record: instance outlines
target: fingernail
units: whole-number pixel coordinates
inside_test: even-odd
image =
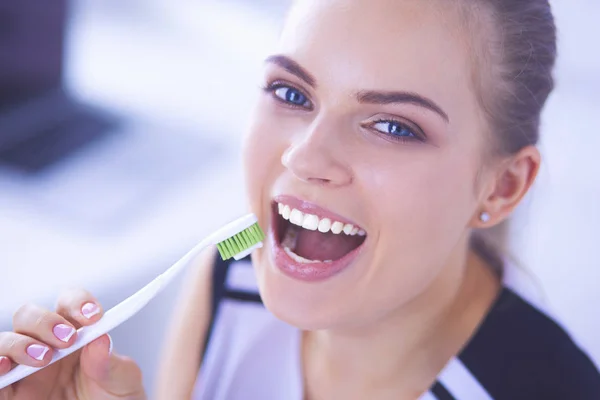
[[[108,354],[111,355],[113,350],[113,342],[112,337],[108,334],[107,334],[109,341],[109,349]]]
[[[53,328],[53,332],[56,337],[60,340],[66,343],[67,342],[69,341],[75,332],[75,330],[73,327],[63,324],[58,324]]]
[[[9,361],[8,357],[2,356],[0,356],[0,370],[6,366],[10,364],[10,359]]]
[[[91,303],[87,303],[82,307],[81,311],[84,316],[88,319],[90,319],[94,316],[98,314],[100,312],[100,308],[95,304],[90,302]]]
[[[26,350],[27,354],[33,358],[39,361],[42,361],[44,357],[49,350],[49,348],[48,347],[37,344],[31,344]]]

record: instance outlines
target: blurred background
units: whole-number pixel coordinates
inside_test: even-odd
[[[84,287],[94,292],[107,309],[130,295],[179,258],[203,236],[244,211],[243,187],[239,154],[241,137],[257,91],[261,62],[274,44],[289,0],[139,0],[67,1],[3,0],[0,9],[0,330],[10,329],[12,313],[24,302],[32,301],[51,307],[59,291],[69,287]],[[534,191],[516,215],[513,239],[514,253],[543,294],[550,307],[597,362],[600,358],[600,289],[600,263],[597,256],[600,234],[600,134],[600,53],[596,51],[600,28],[595,18],[600,14],[600,4],[595,0],[553,1],[560,35],[557,87],[545,111],[542,136],[545,163]],[[116,349],[138,360],[144,370],[146,385],[151,393],[158,353],[169,316],[181,284],[177,281],[149,306],[113,333]]]

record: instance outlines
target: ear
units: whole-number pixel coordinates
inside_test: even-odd
[[[541,155],[536,146],[527,146],[515,154],[499,162],[491,176],[490,184],[486,188],[480,207],[475,216],[473,224],[473,228],[488,228],[498,224],[507,219],[530,189],[537,176],[541,162]]]

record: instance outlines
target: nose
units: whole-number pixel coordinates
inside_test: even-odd
[[[343,156],[344,143],[332,126],[326,124],[322,121],[315,120],[306,132],[295,136],[293,141],[283,154],[281,160],[284,167],[300,180],[307,183],[338,187],[349,185],[352,181],[352,170]]]

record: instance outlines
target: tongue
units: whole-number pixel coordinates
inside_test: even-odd
[[[298,229],[297,244],[293,252],[306,259],[326,261],[329,260],[336,260],[341,258],[359,246],[364,239],[359,236],[349,236],[344,234],[322,233],[318,231],[311,231],[304,229]]]

